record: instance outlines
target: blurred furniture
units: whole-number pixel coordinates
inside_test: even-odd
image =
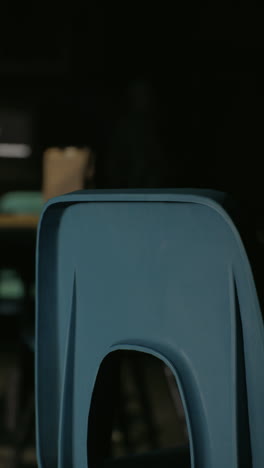
[[[3,428],[9,441],[10,451],[10,458],[12,455],[12,468],[21,466],[21,460],[22,452],[25,447],[25,438],[34,426],[34,400],[32,376],[32,363],[33,355],[28,350],[34,350],[34,311],[35,255],[36,232],[39,215],[43,204],[41,192],[9,192],[0,198],[0,243],[1,247],[0,268],[0,317],[3,334],[1,338],[1,349],[8,349],[8,353],[12,356],[4,402]]]
[[[170,450],[166,450],[156,451],[152,453],[142,455],[138,455],[127,457],[123,457],[118,459],[112,460],[107,460],[103,463],[102,468],[179,468],[187,468],[191,467],[188,452],[187,454],[185,450],[179,449]]]
[[[25,299],[29,298],[31,288],[34,281],[35,248],[36,230],[39,217],[43,204],[43,201],[41,192],[21,192],[11,192],[7,193],[0,198],[0,228],[1,250],[1,260],[0,267],[2,272],[5,269],[12,269],[20,275],[25,287]]]
[[[127,350],[150,353],[162,360],[171,370],[178,383],[186,415],[190,445],[191,466],[199,468],[245,467],[262,468],[264,461],[263,435],[264,431],[263,407],[264,383],[264,339],[262,318],[253,278],[244,246],[233,222],[225,209],[226,195],[216,192],[189,190],[84,192],[60,197],[46,205],[39,227],[38,235],[36,372],[37,392],[37,442],[40,467],[87,466],[91,468],[105,466],[133,467],[135,458],[107,461],[112,423],[107,416],[111,402],[111,390],[115,384],[114,373],[102,378],[103,385],[94,393],[98,372],[104,359],[111,353]],[[166,454],[156,455],[149,454],[150,466],[166,466]],[[177,466],[177,452],[171,466]],[[144,463],[135,466],[149,466],[145,457]],[[187,455],[186,466],[190,466]]]
[[[1,261],[0,265],[1,271],[7,268],[12,269],[18,272],[24,282],[26,295],[29,294],[31,286],[34,281],[34,268],[35,248],[36,230],[40,213],[43,205],[43,201],[41,192],[21,192],[11,192],[7,193],[0,198],[0,228],[1,250]]]
[[[42,193],[39,191],[12,191],[4,194],[0,199],[0,214],[14,215],[33,216],[38,216],[41,212],[44,203]]]
[[[30,229],[34,229],[36,230],[39,219],[39,216],[35,215],[25,214],[27,215],[14,215],[0,214],[0,229],[4,229],[8,230],[15,229],[23,229],[21,230]]]
[[[83,189],[86,181],[92,182],[95,170],[95,160],[94,155],[89,148],[82,148],[68,147],[64,149],[56,148],[50,148],[45,151],[43,157],[43,195],[45,200],[61,195],[65,193]]]

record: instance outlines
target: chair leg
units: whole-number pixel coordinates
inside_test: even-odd
[[[35,403],[34,392],[32,392],[29,397],[24,409],[21,413],[19,420],[19,422],[15,436],[14,451],[12,463],[14,464],[9,468],[19,468],[21,465],[22,452],[25,447],[25,443],[34,423],[35,409]]]
[[[21,463],[22,453],[25,447],[25,443],[30,431],[34,426],[35,409],[34,390],[31,386],[31,381],[29,390],[26,387],[26,383],[31,380],[27,374],[26,363],[28,353],[22,345],[18,351],[18,357],[13,367],[10,372],[10,377],[6,394],[4,422],[6,430],[10,436],[11,442],[10,453],[10,457],[8,457],[8,463],[4,468],[17,468],[21,467]],[[30,368],[30,373],[34,370]]]

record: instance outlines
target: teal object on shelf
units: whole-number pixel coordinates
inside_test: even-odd
[[[264,339],[262,318],[252,273],[245,249],[234,223],[224,207],[228,205],[226,196],[218,192],[187,190],[110,191],[78,192],[53,199],[46,204],[39,224],[37,248],[37,319],[36,342],[36,387],[38,460],[40,468],[92,467],[87,458],[87,434],[89,410],[95,381],[101,362],[111,352],[124,349],[147,352],[163,360],[173,372],[178,384],[186,415],[190,441],[191,468],[262,468],[264,464],[264,417]],[[166,457],[159,465],[166,468]],[[132,458],[126,466],[134,466]],[[122,461],[115,466],[123,466]]]
[[[0,197],[0,213],[5,214],[29,214],[38,215],[41,213],[44,203],[42,193],[39,191],[14,191],[6,193]],[[0,301],[3,300],[10,299],[15,300],[22,299],[25,292],[23,282],[14,269],[13,271],[2,268],[0,272]],[[21,308],[21,304],[19,304],[19,311]],[[0,307],[1,311],[4,307]]]
[[[14,270],[9,270],[5,269],[2,271],[0,271],[0,299],[4,298],[5,299],[21,299],[23,298],[25,293],[24,289],[24,285],[21,279],[16,273]]]
[[[13,192],[8,192],[0,197],[0,212],[10,214],[34,214],[38,215],[42,210],[44,203],[42,192],[38,191],[15,191]]]

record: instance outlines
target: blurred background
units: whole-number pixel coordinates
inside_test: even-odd
[[[0,368],[0,466],[34,466],[34,401],[33,388],[34,332],[34,253],[37,220],[44,201],[54,195],[54,186],[61,194],[75,188],[187,187],[208,188],[226,191],[250,209],[252,227],[261,241],[264,218],[262,206],[264,201],[262,160],[263,156],[264,95],[262,58],[264,43],[262,27],[264,10],[253,2],[197,2],[171,6],[125,2],[120,6],[77,0],[68,7],[63,2],[4,2],[1,6],[0,51],[0,320],[1,345]],[[113,438],[122,442],[120,432]],[[184,428],[179,440],[185,440]],[[57,183],[56,174],[63,177]]]
[[[90,146],[97,154],[96,184],[98,188],[115,187],[197,186],[219,188],[247,198],[252,191],[258,194],[254,203],[261,203],[261,161],[263,113],[263,75],[261,58],[263,43],[262,24],[263,8],[257,8],[253,2],[241,4],[232,3],[210,6],[203,3],[172,9],[128,3],[117,9],[79,0],[68,9],[60,2],[33,6],[29,1],[23,5],[19,2],[4,3],[1,12],[0,85],[1,141],[25,143],[31,146],[30,157],[15,161],[1,157],[0,162],[1,192],[20,189],[39,189],[41,185],[42,157],[44,149],[50,146]],[[9,125],[12,129],[5,137],[5,125]],[[11,123],[2,125],[3,119]]]

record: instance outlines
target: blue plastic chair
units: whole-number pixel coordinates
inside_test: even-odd
[[[37,430],[38,459],[40,468],[90,467],[89,456],[87,462],[87,434],[89,409],[99,367],[105,357],[115,350],[131,350],[147,352],[163,360],[173,372],[179,387],[186,414],[190,441],[191,468],[247,467],[260,468],[264,467],[264,341],[262,318],[250,265],[238,231],[224,207],[226,203],[226,196],[218,192],[187,190],[142,191],[111,191],[79,192],[54,199],[46,204],[39,226],[37,249],[37,333],[36,374]],[[123,466],[122,461],[116,461],[108,466]],[[134,466],[129,459],[126,466]],[[160,466],[167,467],[165,460]]]

